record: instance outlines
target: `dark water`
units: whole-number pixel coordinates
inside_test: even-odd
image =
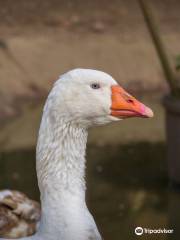
[[[87,199],[88,205],[95,218],[104,239],[109,240],[153,239],[155,240],[162,239],[171,239],[180,240],[180,194],[174,191],[168,187],[168,182],[165,157],[166,153],[166,147],[162,142],[154,143],[140,142],[125,145],[97,147],[89,146],[87,157],[88,158],[87,175],[88,188]],[[1,153],[0,158],[0,189],[6,188],[15,189],[25,192],[32,198],[39,199],[39,194],[37,184],[35,168],[35,149],[17,151],[6,153]],[[144,234],[141,236],[135,236],[134,229],[138,226],[145,228],[157,229],[161,228],[174,229],[174,234]]]

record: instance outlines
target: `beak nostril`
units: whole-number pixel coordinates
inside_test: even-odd
[[[129,99],[125,100],[129,103],[132,103],[133,105],[134,101],[132,99]]]
[[[122,93],[121,95],[127,103],[134,104],[135,104],[134,100],[130,95]]]

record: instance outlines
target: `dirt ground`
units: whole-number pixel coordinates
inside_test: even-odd
[[[0,0],[0,17],[1,21],[0,28],[0,120],[19,114],[23,102],[23,104],[30,100],[37,100],[46,95],[53,81],[57,79],[60,74],[70,69],[79,67],[100,69],[113,75],[119,83],[128,88],[132,92],[164,92],[167,88],[161,66],[147,29],[137,1],[127,0],[115,0],[111,1],[105,0],[98,1],[62,0],[36,0],[28,1],[20,0],[16,1],[10,0],[5,1]],[[180,46],[179,42],[180,36],[180,16],[179,12],[180,6],[180,1],[176,0],[151,0],[150,2],[158,21],[162,35],[169,52],[170,57],[173,63],[176,53],[180,53]]]

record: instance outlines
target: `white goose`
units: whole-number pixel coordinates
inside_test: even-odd
[[[36,234],[30,237],[20,238],[26,240],[100,240],[102,239],[96,226],[95,222],[86,205],[85,198],[86,185],[85,182],[85,157],[88,128],[96,125],[100,125],[115,121],[129,117],[153,117],[153,111],[138,101],[119,86],[115,80],[109,75],[103,72],[89,69],[76,69],[63,74],[54,85],[47,99],[44,109],[38,138],[36,159],[37,163],[37,171],[39,187],[41,194],[41,207],[42,211],[40,224]]]

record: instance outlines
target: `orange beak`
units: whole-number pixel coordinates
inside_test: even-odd
[[[143,104],[137,100],[132,96],[128,94],[125,90],[118,85],[113,85],[112,87],[111,85],[112,96],[111,115],[118,118],[140,117],[148,118],[153,117],[153,113],[151,109],[147,107]]]

